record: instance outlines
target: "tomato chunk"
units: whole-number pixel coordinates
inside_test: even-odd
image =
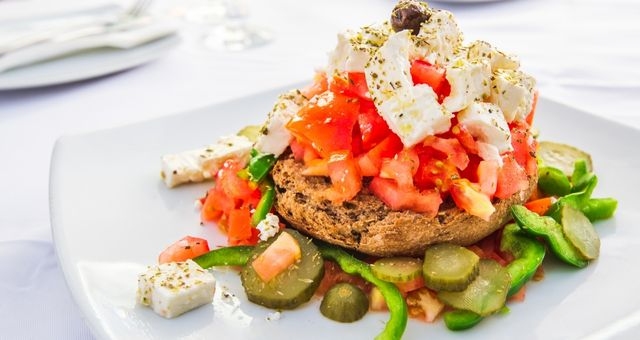
[[[330,157],[327,165],[332,184],[332,186],[327,193],[327,197],[334,203],[341,203],[356,196],[362,187],[362,177],[358,166],[350,151],[344,150],[334,152]]]
[[[503,165],[498,174],[498,179],[496,188],[495,197],[503,199],[507,198],[519,191],[527,189],[529,185],[529,182],[525,170],[520,166],[512,155],[508,154],[503,157]]]
[[[306,105],[302,107],[295,118],[286,125],[292,134],[301,142],[311,147],[323,157],[328,158],[333,151],[342,150],[350,150],[352,146],[352,138],[354,125],[357,121],[358,117],[359,107],[358,99],[339,94],[335,94],[328,91],[316,96],[316,99],[311,101]]]
[[[172,262],[179,262],[188,260],[208,252],[210,251],[208,241],[202,238],[187,236],[179,240],[168,247],[159,255],[158,261],[160,264]]]
[[[438,96],[440,102],[450,94],[450,86],[445,76],[445,69],[433,65],[426,61],[420,60],[415,60],[411,65],[410,71],[414,84],[426,84],[430,86]]]
[[[488,221],[495,210],[495,208],[488,196],[484,194],[468,180],[463,178],[454,180],[451,190],[452,197],[457,206],[470,214],[481,218]]]
[[[329,85],[329,90],[334,92],[364,99],[370,99],[370,95],[368,89],[364,72],[347,72],[346,77],[342,75],[335,75],[332,81]]]
[[[301,249],[297,241],[287,232],[281,232],[277,239],[264,250],[251,264],[253,268],[261,279],[266,282],[268,282],[284,271],[301,258]]]

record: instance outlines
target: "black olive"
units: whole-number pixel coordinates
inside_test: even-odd
[[[399,32],[403,30],[411,30],[413,35],[417,35],[423,22],[428,21],[431,16],[431,12],[429,10],[428,5],[416,0],[401,0],[394,8],[391,15],[391,24],[394,31]]]

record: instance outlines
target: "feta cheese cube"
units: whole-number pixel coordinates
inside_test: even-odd
[[[153,309],[156,313],[166,318],[173,318],[202,305],[212,303],[215,290],[215,277],[190,259],[185,262],[172,262],[149,267],[147,271],[139,276],[137,296],[138,302]]]
[[[164,155],[161,159],[161,177],[168,187],[174,187],[181,184],[189,182],[200,182],[212,177],[225,160],[231,158],[248,159],[253,144],[247,137],[235,135],[222,136],[216,143],[200,149],[190,150],[175,154]]]
[[[278,233],[280,227],[279,223],[280,223],[278,216],[271,213],[267,213],[266,218],[260,221],[256,227],[260,231],[259,236],[260,240],[265,241],[274,236]]]
[[[413,37],[415,46],[411,54],[415,58],[427,60],[433,64],[443,65],[450,61],[462,46],[463,36],[452,13],[445,10],[434,10],[429,19],[422,23],[419,33]]]
[[[356,31],[349,30],[338,35],[338,43],[336,47],[329,55],[329,63],[327,69],[328,82],[332,81],[333,76],[342,74],[345,72],[363,72],[366,64],[375,52],[386,40],[388,36],[393,32],[388,22],[365,26]]]
[[[535,79],[521,71],[517,70],[510,70],[500,69],[495,71],[492,78],[491,93],[489,100],[501,108],[507,122],[511,122],[515,120],[524,120],[526,116],[532,108],[535,90]]]
[[[490,65],[492,70],[503,69],[510,69],[514,70],[519,68],[520,63],[517,57],[512,55],[507,54],[495,48],[487,42],[478,40],[473,42],[466,48],[467,52],[467,58],[471,61],[487,61]]]
[[[409,52],[412,45],[409,31],[405,30],[391,35],[375,54],[365,68],[365,75],[372,98],[380,114],[388,124],[391,130],[399,136],[405,147],[410,147],[422,141],[426,136],[446,132],[450,127],[453,115],[442,107],[437,101],[437,97],[432,88],[424,84],[414,86],[410,74]]]
[[[473,102],[470,106],[458,113],[457,118],[460,124],[466,128],[472,136],[476,137],[479,142],[494,146],[497,150],[498,156],[505,152],[513,150],[509,127],[500,108],[494,104],[482,102]],[[480,155],[483,159],[487,160],[495,158],[489,153],[496,153],[485,148],[484,156]]]
[[[302,106],[309,101],[303,96],[299,90],[292,90],[279,96],[265,123],[261,129],[261,133],[256,142],[254,148],[261,152],[273,154],[277,157],[283,153],[287,148],[292,137],[291,133],[286,129],[286,125],[298,112]]]
[[[446,77],[451,87],[451,91],[449,96],[445,98],[442,105],[450,112],[457,112],[465,108],[475,101],[480,100],[489,95],[490,84],[491,80],[491,69],[488,63],[483,61],[477,62],[470,61],[464,58],[458,58],[446,65]]]

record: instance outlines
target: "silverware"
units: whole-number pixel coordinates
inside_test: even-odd
[[[130,22],[141,17],[146,13],[153,0],[136,0],[128,9],[113,19],[102,21],[97,23],[90,20],[80,20],[77,24],[61,28],[45,30],[45,29],[21,36],[0,46],[0,57],[11,52],[42,43],[67,41],[99,34],[111,31],[125,30],[131,27]],[[132,26],[140,26],[139,22]]]

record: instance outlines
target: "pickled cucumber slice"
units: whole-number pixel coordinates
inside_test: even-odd
[[[486,259],[479,260],[479,273],[475,280],[468,285],[467,288],[460,292],[442,291],[438,292],[438,298],[444,303],[455,308],[469,311],[485,316],[501,310],[505,303],[511,280],[508,271],[494,260]]]
[[[589,219],[580,211],[569,205],[564,205],[561,209],[561,224],[563,228],[563,231],[567,239],[586,260],[593,260],[599,257],[600,243],[600,238]]]
[[[436,291],[462,291],[475,279],[478,274],[478,265],[479,259],[478,255],[467,249],[457,245],[444,243],[431,246],[425,251],[425,255],[423,263],[423,274],[426,286]]]
[[[408,282],[422,276],[423,270],[423,262],[421,259],[409,257],[392,257],[390,258],[382,258],[374,262],[371,267],[373,274],[380,279],[395,283]]]
[[[248,265],[244,266],[241,272],[241,281],[249,300],[257,304],[274,309],[292,309],[306,302],[312,297],[324,274],[324,263],[322,257],[317,248],[310,239],[291,229],[286,229],[281,232],[287,232],[297,240],[301,250],[301,257],[298,262],[276,276],[268,282],[263,281],[250,264],[278,237],[272,237],[268,241],[259,243],[252,253]]]
[[[537,152],[537,156],[542,162],[544,166],[557,168],[563,172],[566,176],[571,176],[573,172],[575,162],[581,159],[585,160],[587,164],[587,170],[592,173],[593,167],[591,156],[587,153],[575,147],[565,144],[547,141],[540,141]]]
[[[332,320],[345,323],[349,323],[359,320],[365,315],[369,308],[369,301],[365,293],[358,287],[349,283],[338,283],[328,290],[325,294],[321,303],[320,308],[321,313],[326,317]]]

